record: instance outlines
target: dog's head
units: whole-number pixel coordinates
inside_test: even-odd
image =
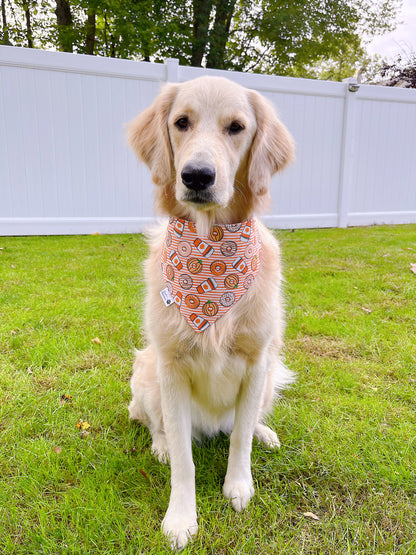
[[[212,77],[203,77],[180,84],[167,84],[152,104],[129,125],[129,141],[139,158],[147,164],[151,171],[154,183],[158,186],[156,199],[161,210],[171,215],[198,220],[201,214],[210,213],[212,218],[238,221],[250,215],[268,197],[270,180],[273,174],[284,167],[293,157],[294,148],[290,134],[277,117],[270,103],[255,91],[247,89],[224,78]]]

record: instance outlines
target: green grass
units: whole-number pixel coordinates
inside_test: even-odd
[[[183,553],[222,554],[416,554],[415,516],[416,512],[416,279],[409,266],[416,261],[416,226],[278,232],[284,255],[288,319],[286,360],[299,379],[277,405],[271,419],[283,445],[278,452],[269,452],[255,444],[252,457],[256,494],[245,513],[235,514],[220,490],[226,470],[228,439],[223,436],[194,446],[200,531],[197,538]],[[133,347],[142,347],[141,312],[144,290],[139,273],[147,251],[142,236],[93,236],[85,237],[0,238],[0,554],[154,554],[170,552],[159,527],[169,499],[169,467],[159,464],[151,455],[149,431],[128,421],[127,409]],[[81,419],[91,426],[83,437],[76,424]],[[306,511],[318,515],[319,522],[303,515]],[[59,401],[64,393],[73,397],[69,402]]]

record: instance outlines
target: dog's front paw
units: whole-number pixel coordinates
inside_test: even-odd
[[[246,508],[250,500],[254,494],[254,489],[251,476],[249,480],[231,480],[226,477],[224,482],[223,489],[223,493],[226,498],[230,500],[233,507],[237,512],[241,512],[242,510]]]
[[[197,533],[198,529],[197,518],[196,513],[185,514],[181,513],[178,514],[174,511],[168,510],[162,523],[162,530],[169,539],[171,543],[172,548],[176,550],[182,549],[188,542]]]

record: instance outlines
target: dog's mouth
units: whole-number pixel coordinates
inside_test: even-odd
[[[213,206],[219,206],[212,191],[186,191],[182,198],[183,202],[197,206],[199,208],[210,208]]]

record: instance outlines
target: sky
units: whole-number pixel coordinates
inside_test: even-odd
[[[378,54],[389,60],[393,59],[399,54],[416,52],[416,0],[403,0],[403,6],[398,18],[403,23],[397,26],[396,30],[379,37],[374,38],[367,48],[368,51],[371,55]]]

